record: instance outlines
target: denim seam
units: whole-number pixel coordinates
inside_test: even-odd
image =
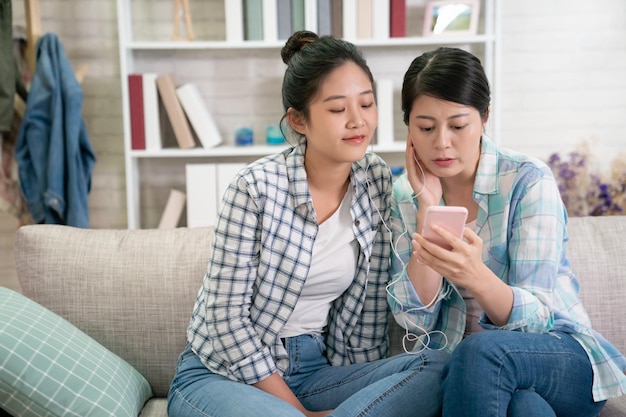
[[[367,416],[372,410],[374,406],[380,404],[385,398],[398,389],[398,387],[402,386],[422,372],[426,366],[427,358],[423,357],[422,363],[420,367],[412,372],[400,381],[381,394],[375,399],[370,402],[363,410],[356,415],[356,417],[360,417]]]
[[[346,384],[347,382],[351,382],[357,380],[370,373],[376,371],[380,365],[378,363],[376,368],[368,368],[363,370],[365,371],[358,374],[350,375],[352,377],[338,381],[333,384],[329,384],[323,387],[313,391],[309,391],[304,394],[298,395],[298,398],[305,398],[312,395],[317,395],[321,393],[325,392],[329,390],[333,390],[342,385]]]
[[[206,414],[201,410],[194,406],[194,404],[188,401],[184,395],[180,392],[178,388],[175,388],[174,391],[173,395],[175,395],[182,399],[182,401],[186,404],[192,409],[193,409],[195,413],[198,413],[198,415],[209,417],[213,417],[211,415],[207,414]]]

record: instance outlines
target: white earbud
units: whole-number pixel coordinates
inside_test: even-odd
[[[424,170],[418,160],[414,152],[413,155],[413,156],[416,163],[422,175],[422,187],[419,192],[418,191],[415,195],[416,199],[425,189],[425,174]]]

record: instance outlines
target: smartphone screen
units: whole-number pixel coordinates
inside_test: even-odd
[[[460,238],[462,237],[467,218],[468,212],[466,208],[461,206],[429,206],[426,212],[424,220],[424,225],[422,231],[422,236],[428,240],[439,245],[443,248],[449,250],[453,248],[448,243],[444,241],[442,237],[432,230],[432,226],[437,225]]]

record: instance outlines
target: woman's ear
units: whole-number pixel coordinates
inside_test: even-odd
[[[290,107],[287,111],[287,119],[291,127],[297,132],[301,134],[306,135],[306,122],[304,117],[302,113]]]
[[[485,129],[488,121],[491,109],[490,107],[489,107],[486,112],[484,116],[482,118],[483,129]]]

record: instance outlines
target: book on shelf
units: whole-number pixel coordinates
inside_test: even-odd
[[[224,0],[225,23],[226,29],[226,40],[229,42],[241,42],[244,38],[244,27],[243,8],[243,4],[241,0]]]
[[[318,21],[318,15],[317,17],[318,9],[318,0],[304,0],[304,26],[305,30],[308,30],[319,34]]]
[[[317,32],[320,36],[328,35],[332,35],[332,21],[331,4],[331,0],[317,0],[317,25],[318,29]]]
[[[372,7],[373,11],[372,16],[372,37],[376,39],[388,39],[390,36],[390,5],[389,0],[372,0]]]
[[[278,5],[277,0],[262,0],[263,16],[263,39],[269,42],[278,40]]]
[[[357,38],[362,39],[368,39],[372,38],[373,28],[373,5],[372,0],[358,0],[357,4],[356,25],[356,34]]]
[[[217,171],[216,164],[209,164],[185,164],[185,171],[186,192],[188,196],[187,207],[187,227],[199,227],[215,225],[217,217],[217,189],[216,185]]]
[[[143,87],[142,74],[133,73],[128,75],[128,83],[129,103],[131,135],[131,148],[134,150],[146,150],[144,113]]]
[[[406,0],[390,0],[390,37],[406,37]]]
[[[186,202],[186,194],[176,189],[171,189],[164,209],[161,216],[158,226],[159,229],[169,229],[178,227]]]
[[[263,40],[264,29],[263,14],[263,0],[243,0],[244,36],[244,40]]]
[[[176,80],[174,74],[167,74],[159,75],[156,80],[159,94],[164,105],[166,115],[172,127],[178,144],[180,148],[185,149],[194,148],[196,144],[189,124],[184,113],[182,106],[176,94]]]
[[[343,0],[331,0],[331,31],[332,35],[339,38],[343,38]]]
[[[244,163],[205,163],[201,164],[189,164],[185,165],[186,181],[187,205],[187,227],[199,227],[208,226],[216,224],[219,213],[222,207],[222,199],[235,175],[247,165]]]
[[[156,83],[157,73],[142,73],[142,79],[144,112],[145,138],[145,150],[158,150],[162,148],[161,135],[161,120],[160,113],[159,96]]]
[[[406,37],[406,0],[239,0],[235,1],[224,0],[226,27],[226,39],[229,43],[247,40],[266,41],[286,40],[293,33],[299,30],[309,30],[320,35],[331,35],[352,41],[356,39],[387,39],[391,37]]]
[[[158,102],[159,108],[160,120],[161,140],[162,148],[167,149],[176,148],[180,148],[174,132],[172,124],[169,121],[163,100],[159,98]]]
[[[286,39],[294,32],[302,30],[307,30],[318,33],[317,0],[277,0],[278,14],[278,31],[279,39],[283,40]]]
[[[176,93],[178,98],[193,130],[204,148],[211,148],[220,144],[223,140],[216,123],[203,98],[196,84],[191,83],[187,83],[176,88]]]
[[[319,34],[320,25],[325,25],[326,28],[322,34],[331,34],[330,8],[334,7],[330,4],[336,3],[341,7],[342,0],[224,0],[226,35],[226,42],[238,42],[246,40],[262,40],[267,41],[286,40],[294,32],[300,30],[309,30]],[[319,17],[320,9],[322,9],[323,17]]]
[[[388,145],[393,143],[394,139],[393,106],[394,102],[393,97],[393,82],[389,79],[378,79],[375,83],[375,88],[377,101],[378,123],[376,133],[376,143],[379,145]]]
[[[292,0],[276,0],[278,13],[277,12],[278,34],[278,39],[283,40],[287,40],[293,31],[292,22]]]
[[[357,37],[357,20],[356,18],[358,14],[357,0],[342,0],[342,23],[343,39],[350,41],[354,41]]]
[[[291,12],[292,28],[292,32],[300,31],[305,29],[305,9],[304,0],[291,0]]]

